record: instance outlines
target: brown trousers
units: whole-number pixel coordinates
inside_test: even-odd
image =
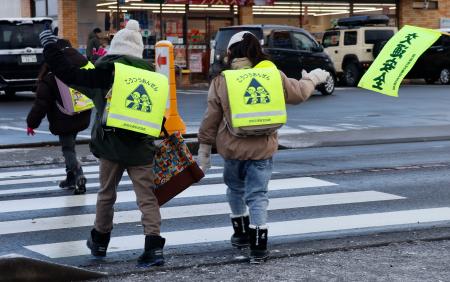
[[[98,232],[105,233],[111,232],[113,225],[114,206],[117,196],[117,188],[123,174],[126,169],[129,176],[132,181],[138,206],[142,214],[141,219],[145,235],[160,235],[161,216],[160,215],[159,205],[152,188],[154,187],[154,180],[153,165],[133,166],[125,167],[115,162],[104,159],[100,159],[100,166],[99,170],[100,186],[97,197],[96,210],[95,228]]]

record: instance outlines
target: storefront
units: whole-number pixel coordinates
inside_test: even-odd
[[[183,69],[190,73],[192,79],[206,79],[209,65],[210,43],[218,29],[221,27],[239,24],[281,24],[304,27],[320,40],[322,32],[333,25],[335,19],[353,14],[386,14],[392,18],[392,25],[397,25],[397,5],[391,1],[377,1],[377,3],[351,3],[347,1],[338,1],[331,3],[316,1],[285,1],[261,0],[254,1],[252,5],[241,0],[168,0],[161,4],[151,0],[108,1],[104,0],[97,3],[96,10],[99,18],[104,18],[105,23],[104,30],[109,34],[114,34],[118,27],[122,28],[126,20],[131,18],[139,20],[143,29],[144,41],[146,45],[146,57],[152,59],[154,55],[154,43],[159,40],[169,40],[174,44],[175,52],[175,63],[179,69]]]

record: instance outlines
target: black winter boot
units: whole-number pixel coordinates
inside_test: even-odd
[[[87,180],[84,175],[81,167],[79,167],[76,172],[75,174],[76,182],[75,188],[73,194],[77,195],[86,193],[86,184]]]
[[[254,264],[258,264],[267,260],[269,252],[267,250],[268,231],[267,227],[263,228],[259,226],[250,226],[249,230],[250,234],[250,263]]]
[[[164,265],[163,249],[165,242],[165,238],[160,236],[150,235],[145,236],[145,248],[143,253],[138,259],[138,265],[136,266],[143,267],[156,266],[160,266]]]
[[[233,247],[242,248],[248,247],[249,243],[249,216],[242,216],[238,217],[231,217],[231,220],[234,231],[234,233],[231,238],[231,243]]]
[[[66,179],[61,181],[60,180],[59,186],[60,188],[65,189],[75,189],[76,183],[75,173],[73,171],[69,170],[66,167]]]
[[[97,231],[96,231],[94,227],[91,231],[91,232],[90,236],[87,241],[87,247],[91,250],[91,254],[96,257],[105,257],[110,238],[111,233],[110,232],[106,233],[101,233]]]

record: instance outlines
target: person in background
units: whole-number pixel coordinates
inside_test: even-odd
[[[66,179],[60,182],[59,186],[64,189],[73,189],[75,194],[82,194],[86,192],[86,180],[80,163],[77,159],[75,148],[75,144],[77,133],[89,127],[91,110],[84,111],[74,115],[69,115],[61,111],[57,104],[62,105],[61,97],[55,80],[55,76],[50,71],[48,65],[44,63],[38,78],[38,82],[35,101],[27,117],[27,131],[28,135],[35,135],[34,129],[38,128],[42,120],[47,116],[49,123],[49,129],[51,133],[58,136],[61,145],[66,167]],[[71,64],[80,68],[84,66],[88,63],[87,59],[71,46],[70,41],[59,39],[56,45],[65,55]]]
[[[96,52],[101,46],[100,39],[101,29],[97,27],[98,28],[93,29],[93,31],[89,34],[87,43],[86,52],[86,57],[89,59],[87,60],[93,61],[94,52]]]
[[[198,160],[200,167],[205,171],[211,167],[211,147],[216,144],[217,152],[225,159],[223,177],[227,188],[227,197],[231,210],[231,221],[234,231],[231,240],[233,246],[241,248],[250,245],[250,251],[249,258],[251,263],[259,263],[265,261],[268,256],[267,246],[268,232],[267,220],[268,192],[268,183],[271,177],[273,164],[272,158],[278,147],[276,128],[264,135],[252,134],[244,136],[237,133],[236,128],[232,126],[235,122],[237,114],[230,115],[234,110],[251,109],[251,105],[265,104],[266,109],[262,112],[252,112],[246,115],[257,116],[257,120],[264,120],[276,114],[286,119],[285,103],[290,104],[298,104],[308,99],[318,84],[324,83],[330,74],[322,69],[314,69],[309,73],[303,72],[300,80],[289,78],[274,65],[263,52],[259,41],[251,32],[243,31],[232,36],[229,42],[227,50],[228,54],[229,70],[224,72],[212,80],[207,99],[207,108],[200,126],[198,136],[199,145]],[[271,82],[264,87],[259,81],[269,78]],[[240,75],[243,69],[250,69],[252,73]],[[279,98],[277,103],[269,103],[275,96]],[[266,69],[262,74],[261,69]]]
[[[153,137],[133,131],[108,126],[102,123],[102,116],[108,103],[113,85],[127,92],[133,93],[126,81],[113,79],[120,71],[120,66],[125,65],[133,69],[132,73],[120,73],[133,79],[140,76],[143,71],[154,71],[148,60],[142,59],[144,46],[140,32],[139,23],[135,20],[129,20],[125,28],[117,32],[112,41],[107,55],[100,58],[95,65],[95,69],[81,70],[69,62],[64,54],[57,47],[55,43],[57,39],[50,30],[43,31],[40,35],[41,43],[44,47],[44,57],[50,68],[64,83],[74,88],[88,88],[86,95],[93,100],[97,112],[91,135],[90,150],[100,161],[99,173],[100,187],[97,195],[96,214],[94,225],[86,244],[94,257],[105,257],[113,228],[114,205],[117,197],[117,189],[125,169],[133,184],[137,204],[142,214],[141,218],[145,240],[144,252],[138,259],[138,266],[164,265],[163,249],[166,239],[160,236],[161,217],[159,205],[153,190],[154,183],[153,160],[156,148]],[[124,115],[134,110],[125,107]],[[152,81],[157,88],[159,81]],[[153,105],[161,107],[165,109],[165,105]]]

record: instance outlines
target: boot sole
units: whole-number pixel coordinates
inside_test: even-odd
[[[136,267],[143,268],[154,266],[163,266],[165,262],[164,259],[159,259],[154,262],[150,263],[137,263]]]
[[[86,186],[87,181],[85,177],[83,177],[79,179],[78,178],[74,192],[75,195],[83,194],[86,193],[86,189],[85,184]]]
[[[88,239],[87,243],[86,241],[86,245],[91,251],[91,255],[97,259],[101,259],[105,257],[106,257],[106,252],[102,253],[104,252],[97,252],[92,249]]]
[[[251,257],[249,261],[251,265],[252,264],[260,264],[266,262],[268,258],[268,256],[264,256],[266,257],[260,257],[262,258],[258,257],[259,258],[253,257],[253,258]]]
[[[244,243],[238,244],[240,243],[233,243],[232,241],[231,245],[235,248],[240,249],[244,249],[249,248],[250,244],[248,243]]]

